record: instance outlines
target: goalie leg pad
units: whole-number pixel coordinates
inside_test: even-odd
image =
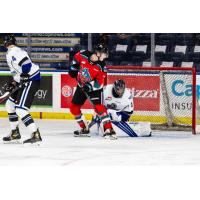
[[[113,124],[119,128],[124,132],[130,136],[131,137],[138,137],[138,136],[129,125],[125,122],[120,122],[112,121]]]

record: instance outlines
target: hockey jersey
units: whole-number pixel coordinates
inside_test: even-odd
[[[32,62],[27,52],[20,48],[16,46],[14,46],[10,48],[9,47],[6,56],[7,62],[12,75],[15,81],[19,83],[20,81],[20,75],[23,74],[28,74],[29,76],[29,80],[40,80],[40,75],[39,66],[33,63]]]
[[[118,111],[132,112],[134,108],[133,101],[133,95],[131,90],[127,88],[126,87],[124,93],[122,97],[117,98],[113,96],[113,85],[108,85],[104,87],[104,105],[108,108]]]
[[[93,91],[101,89],[104,85],[104,81],[106,76],[106,65],[104,61],[91,62],[90,58],[92,54],[92,53],[88,51],[81,51],[76,54],[75,55],[73,59],[72,65],[70,68],[70,70],[77,70],[77,74],[76,79],[77,77],[78,84],[80,87],[84,86],[84,84],[89,82],[92,86],[93,87]]]

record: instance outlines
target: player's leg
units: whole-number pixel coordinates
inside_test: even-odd
[[[74,131],[74,136],[89,136],[89,130],[87,122],[84,116],[81,111],[81,108],[82,106],[85,102],[87,98],[87,97],[80,87],[78,85],[77,88],[74,94],[70,107],[70,112],[74,115],[75,119],[77,122],[80,128],[80,130]]]
[[[20,139],[21,139],[21,137],[18,126],[19,122],[18,120],[18,116],[15,109],[15,101],[17,94],[17,92],[16,92],[12,94],[6,102],[5,106],[6,108],[6,112],[7,110],[10,125],[11,129],[11,131],[9,135],[5,137],[3,137],[3,141],[5,142],[16,141]]]
[[[105,107],[102,102],[103,102],[103,90],[100,90],[92,92],[89,95],[91,101],[94,107],[96,113],[100,119],[102,124],[103,124],[103,128],[104,135],[107,139],[107,136],[112,139],[117,139],[116,134],[112,126],[110,118]]]
[[[18,94],[15,106],[17,115],[19,116],[24,124],[27,128],[31,134],[31,137],[28,139],[23,142],[25,143],[33,143],[42,141],[42,139],[39,130],[29,112],[29,110],[31,106],[34,99],[35,94],[39,88],[40,84],[40,81],[29,81],[24,88],[18,92]]]

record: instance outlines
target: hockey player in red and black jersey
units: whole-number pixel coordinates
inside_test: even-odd
[[[89,136],[90,133],[87,122],[81,112],[81,107],[88,98],[91,103],[96,113],[100,119],[103,124],[104,132],[104,138],[117,139],[116,134],[112,127],[111,121],[106,109],[103,103],[103,90],[104,82],[106,75],[106,67],[105,60],[108,56],[108,49],[102,44],[98,44],[95,48],[94,52],[86,51],[81,51],[75,54],[72,64],[70,67],[69,74],[72,78],[76,78],[78,84],[71,103],[70,107],[70,111],[75,117],[81,129],[74,132],[74,136]]]

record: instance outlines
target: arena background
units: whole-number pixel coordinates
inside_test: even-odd
[[[140,66],[141,68],[150,67],[180,67],[187,67],[196,69],[197,79],[197,99],[199,99],[200,91],[200,79],[199,75],[200,67],[200,34],[196,33],[120,33],[33,33],[15,33],[18,45],[28,52],[32,60],[40,66],[41,72],[43,77],[41,87],[37,93],[31,111],[33,118],[69,119],[73,119],[73,117],[69,112],[69,105],[76,87],[76,82],[68,74],[68,69],[75,53],[80,50],[92,50],[97,43],[102,43],[106,44],[109,50],[109,57],[107,60],[107,66],[121,66],[122,68],[126,66]],[[137,79],[138,88],[133,88],[135,95],[135,111],[143,111],[147,102],[151,102],[150,110],[156,113],[158,110],[157,105],[161,104],[162,100],[156,93],[159,89],[159,83],[156,78],[150,79],[151,85],[144,86],[142,89],[153,94],[155,98],[150,98],[147,94],[139,97],[136,93],[137,90],[141,90],[140,82],[146,82],[146,78],[142,78],[141,74]],[[6,81],[10,77],[6,62],[6,49],[0,45],[0,88]],[[90,103],[86,102],[83,111],[90,120],[92,111]],[[186,79],[182,79],[184,83],[181,92],[187,100],[187,88],[189,84]],[[0,104],[0,117],[8,117],[5,111],[4,104]],[[178,107],[179,112],[186,112],[191,110],[191,106]],[[127,83],[131,88],[131,80]],[[176,97],[176,93],[171,94]],[[124,76],[127,80],[128,76]],[[2,93],[1,88],[0,93]]]

